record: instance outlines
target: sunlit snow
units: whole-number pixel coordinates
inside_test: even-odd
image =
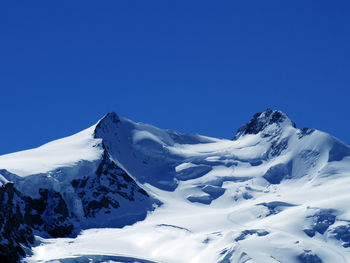
[[[338,226],[348,226],[350,221],[350,165],[349,148],[333,137],[320,131],[304,132],[292,126],[289,119],[277,126],[273,124],[257,134],[242,135],[236,140],[218,139],[195,135],[184,135],[119,118],[117,124],[104,119],[107,128],[100,132],[98,139],[93,139],[93,127],[70,137],[53,142],[32,150],[1,156],[0,167],[20,176],[50,172],[61,166],[73,166],[82,161],[92,162],[100,158],[101,148],[96,146],[103,140],[114,161],[124,169],[152,196],[162,202],[161,206],[149,213],[145,220],[120,228],[96,228],[84,230],[75,238],[36,239],[38,243],[33,249],[33,254],[25,258],[25,262],[42,262],[58,260],[64,262],[163,262],[171,263],[250,262],[349,262],[350,252],[344,239],[336,238]],[[322,217],[335,218],[334,222],[320,221]],[[70,171],[69,176],[75,177]]]

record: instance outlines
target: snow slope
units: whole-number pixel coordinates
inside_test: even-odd
[[[8,170],[20,176],[26,176],[38,173],[47,173],[59,167],[71,166],[82,160],[91,161],[97,160],[101,156],[102,152],[100,148],[94,147],[99,143],[93,138],[94,126],[87,129],[72,136],[57,140],[46,144],[34,149],[4,155],[0,156],[0,167]]]
[[[77,236],[54,238],[43,231],[36,231],[36,244],[25,258],[24,262],[185,262],[240,262],[350,262],[350,195],[348,190],[350,183],[350,148],[330,135],[310,128],[297,129],[287,115],[279,111],[268,110],[255,115],[250,122],[240,128],[232,141],[196,135],[184,135],[124,119],[110,112],[94,126],[78,134],[53,142],[32,150],[0,156],[0,172],[2,185],[12,181],[22,194],[37,198],[39,188],[50,188],[61,194],[70,212],[77,214],[72,220]],[[97,201],[103,204],[101,197],[95,195],[101,191],[111,205],[116,200],[120,206],[100,206],[93,215],[86,212],[88,206]],[[103,182],[119,177],[117,184],[107,185],[107,191]],[[126,192],[122,195],[115,190],[118,184],[126,187]],[[124,197],[136,193],[134,201]],[[96,169],[102,165],[106,170]]]

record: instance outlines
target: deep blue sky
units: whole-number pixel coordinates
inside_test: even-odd
[[[36,147],[51,140],[70,135],[92,125],[107,112],[114,111],[127,118],[182,132],[195,133],[218,137],[232,138],[238,127],[248,121],[254,113],[269,108],[284,110],[299,127],[310,126],[330,133],[350,144],[350,88],[350,1],[143,1],[135,1],[1,1],[0,6],[0,129],[1,142],[0,154]]]

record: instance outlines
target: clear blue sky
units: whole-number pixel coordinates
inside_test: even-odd
[[[248,121],[254,113],[270,108],[284,110],[299,127],[310,126],[330,133],[350,144],[350,14],[350,1],[137,1],[1,1],[0,6],[0,129],[1,142],[0,154],[36,147],[51,140],[70,135],[92,125],[107,112],[114,111],[127,118],[182,132],[195,133],[218,137],[232,138],[238,127]]]

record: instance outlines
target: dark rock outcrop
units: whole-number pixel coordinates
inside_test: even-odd
[[[342,225],[338,226],[331,232],[337,240],[339,240],[343,242],[343,247],[348,248],[346,247],[350,247],[350,224],[346,225]]]
[[[26,203],[25,212],[24,218],[26,223],[35,230],[46,233],[53,237],[63,237],[71,235],[74,227],[73,223],[66,204],[61,194],[58,192],[52,190],[39,188],[40,198],[34,199],[30,197],[23,197]]]
[[[16,262],[25,255],[24,247],[29,247],[33,244],[34,240],[33,232],[26,222],[22,211],[23,211],[26,206],[25,201],[20,193],[14,187],[13,183],[8,183],[0,187],[0,203],[1,207],[0,212],[0,262]]]
[[[123,170],[110,159],[105,149],[96,171],[80,177],[71,181],[73,192],[56,192],[53,187],[44,188],[44,184],[39,186],[37,194],[30,196],[20,192],[15,188],[16,184],[8,182],[0,186],[0,231],[0,262],[18,262],[25,254],[25,247],[30,248],[34,241],[34,234],[46,237],[71,237],[76,236],[82,228],[109,226],[121,227],[145,218],[148,211],[154,210],[154,204],[160,204],[143,189]],[[75,214],[74,208],[67,205],[67,198],[82,204],[83,213],[82,217]],[[3,171],[9,178],[10,173]],[[17,175],[10,174],[13,178]],[[17,180],[24,180],[22,177]]]
[[[132,202],[144,203],[145,213],[149,210],[152,210],[152,199],[145,190],[138,186],[134,180],[123,170],[113,162],[105,151],[101,162],[94,176],[86,177],[82,179],[74,179],[71,183],[82,202],[84,211],[84,216],[87,218],[91,218],[95,217],[97,213],[102,213],[107,214],[111,213],[111,210],[120,208],[123,201],[132,204]],[[133,210],[132,205],[128,209]]]
[[[318,213],[317,211],[314,215],[307,217],[312,219],[312,223],[311,227],[303,230],[305,234],[306,234],[310,237],[314,237],[316,233],[316,232],[322,235],[327,231],[329,227],[335,223],[336,219],[336,213],[337,211],[333,209],[319,209]]]
[[[298,258],[298,262],[303,263],[322,263],[323,261],[315,254],[314,254],[309,250],[305,250],[304,252],[299,255],[298,254],[297,260]]]
[[[237,140],[238,138],[247,134],[257,134],[261,132],[267,127],[272,124],[276,124],[278,127],[282,123],[287,121],[291,126],[296,127],[295,123],[290,120],[286,114],[280,111],[276,110],[267,109],[267,110],[261,113],[260,112],[255,114],[251,120],[246,124],[240,127],[237,132],[233,139],[233,140]]]
[[[235,241],[240,241],[246,239],[246,237],[250,235],[254,235],[254,234],[258,236],[265,236],[269,234],[269,232],[263,229],[249,229],[251,230],[246,230],[242,231],[240,235],[236,238],[235,237]]]

